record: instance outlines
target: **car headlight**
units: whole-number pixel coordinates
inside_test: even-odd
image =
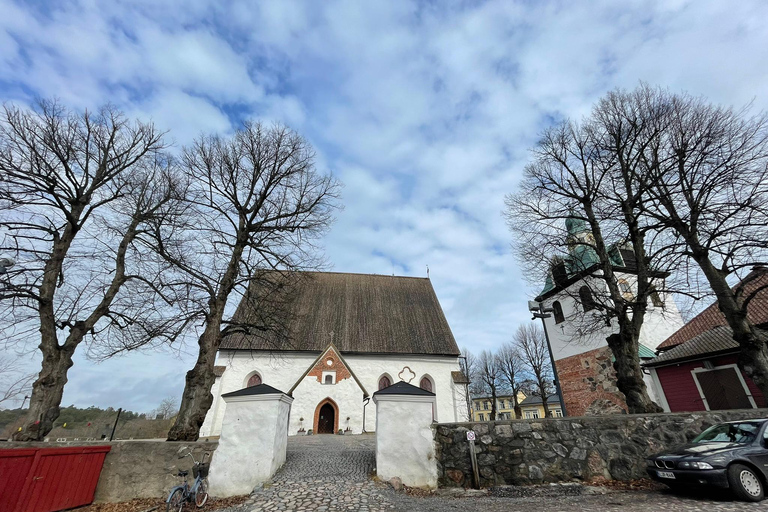
[[[691,462],[691,467],[695,469],[703,470],[707,470],[714,469],[712,465],[706,462]]]
[[[650,459],[646,459],[646,463],[647,467],[655,467],[655,463],[654,460]]]

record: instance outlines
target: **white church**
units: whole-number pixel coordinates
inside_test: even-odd
[[[434,421],[447,422],[467,421],[467,382],[460,371],[459,350],[429,278],[421,278],[327,272],[302,272],[289,306],[291,312],[286,339],[275,339],[265,335],[233,334],[225,337],[217,355],[216,379],[212,389],[214,401],[201,428],[200,437],[214,437],[220,435],[226,404],[221,395],[264,383],[294,397],[289,420],[289,435],[305,435],[310,429],[316,434],[344,432],[350,434],[376,431],[375,407],[371,400],[373,393],[402,380],[435,393]],[[234,320],[254,314],[250,302],[244,299],[235,313]]]

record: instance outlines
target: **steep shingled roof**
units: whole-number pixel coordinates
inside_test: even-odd
[[[727,321],[715,301],[658,346],[657,351],[666,350],[686,342],[716,327],[727,325]],[[754,298],[750,302],[747,309],[749,319],[756,325],[768,324],[768,269],[760,268],[751,272],[743,281],[736,285],[734,289],[744,285],[743,294],[747,297],[755,292]]]
[[[331,341],[341,353],[380,353],[446,355],[457,356],[460,352],[429,279],[421,278],[327,272],[302,272],[292,291],[290,304],[291,316],[287,329],[289,334],[281,339],[276,339],[277,335],[253,335],[237,333],[225,337],[219,349],[249,350],[324,351]],[[249,318],[258,314],[249,307],[250,301],[244,299],[238,307],[232,322],[247,322]]]

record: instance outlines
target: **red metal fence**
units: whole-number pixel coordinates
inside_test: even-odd
[[[107,445],[82,447],[13,449],[0,450],[0,512],[55,512],[88,504],[92,502],[104,460],[111,447]]]

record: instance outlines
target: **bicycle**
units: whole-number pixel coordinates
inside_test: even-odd
[[[208,499],[208,484],[207,479],[209,468],[209,464],[205,462],[208,452],[204,453],[202,461],[198,462],[194,457],[191,451],[179,457],[180,460],[187,456],[191,457],[193,461],[193,475],[195,479],[193,484],[190,488],[186,478],[189,472],[180,470],[177,476],[183,478],[183,484],[176,486],[171,490],[167,499],[167,512],[181,512],[186,502],[190,501],[194,501],[196,507],[200,508],[204,506]]]

